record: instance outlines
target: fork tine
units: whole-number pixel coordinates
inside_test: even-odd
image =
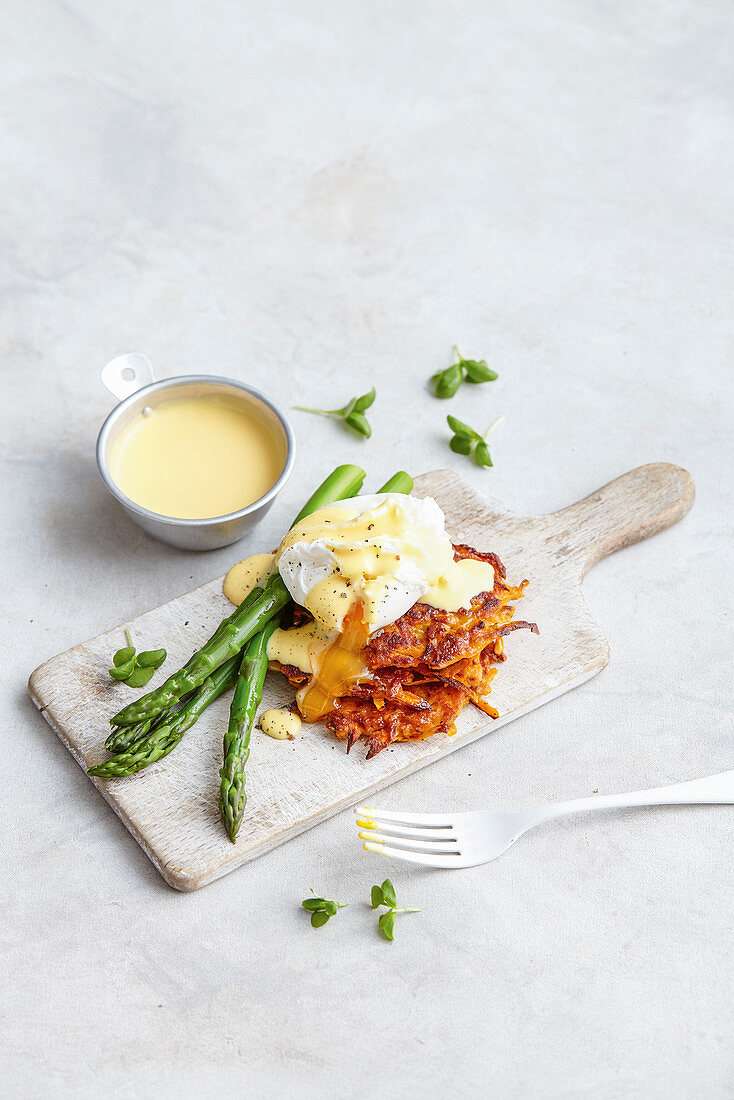
[[[400,848],[401,850],[430,851],[440,854],[458,850],[456,838],[441,840],[421,840],[413,838],[392,836],[376,832],[365,833],[360,831],[359,836],[362,841],[380,843],[386,842]]]
[[[357,827],[371,831],[379,830],[384,834],[391,836],[404,838],[413,837],[429,840],[456,840],[458,834],[454,828],[422,827],[415,828],[408,826],[385,821],[372,817],[367,825],[367,819],[357,819]]]
[[[364,845],[365,850],[419,864],[441,868],[457,866],[458,850],[454,855],[427,854],[410,851],[380,844],[373,844],[367,841]]]
[[[450,816],[445,814],[426,814],[422,813],[410,814],[380,810],[362,806],[354,809],[355,813],[364,818],[372,820],[382,820],[402,823],[409,826],[417,826],[421,825],[448,828],[452,826]]]

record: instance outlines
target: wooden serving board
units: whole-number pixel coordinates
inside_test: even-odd
[[[592,677],[609,662],[609,647],[603,633],[590,616],[581,591],[583,574],[599,559],[670,526],[684,516],[695,500],[691,475],[674,465],[655,463],[631,471],[569,508],[543,517],[521,516],[481,497],[452,470],[435,471],[417,479],[415,494],[433,496],[444,510],[452,540],[499,552],[512,582],[530,579],[528,594],[519,602],[517,616],[539,623],[540,636],[521,630],[506,637],[507,662],[500,666],[489,697],[501,715],[495,722],[469,704],[459,717],[456,735],[394,745],[367,762],[359,743],[348,756],[343,745],[321,727],[305,725],[295,742],[278,742],[255,730],[247,772],[248,806],[237,844],[230,844],[219,821],[217,802],[222,733],[227,720],[229,699],[218,699],[168,758],[131,778],[111,780],[91,779],[165,879],[178,890],[197,889],[400,778],[436,760]],[[107,674],[111,654],[119,647],[122,627],[117,627],[42,664],[29,678],[31,698],[82,768],[108,758],[103,746],[109,717],[131,698],[130,689],[113,683]],[[186,660],[231,609],[218,578],[129,622],[140,650],[165,642],[170,656],[151,687]],[[293,699],[292,690],[280,675],[268,674],[263,707],[277,706]]]

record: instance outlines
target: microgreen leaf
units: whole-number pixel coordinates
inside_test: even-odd
[[[129,686],[135,688],[141,687],[148,683],[157,668],[161,667],[167,656],[165,649],[161,649],[144,651],[137,655],[129,630],[125,630],[128,646],[117,651],[113,657],[113,668],[109,669],[109,675],[114,679],[125,683]]]
[[[133,672],[135,667],[134,657],[124,663],[110,669],[109,670],[109,675],[114,679],[120,681],[126,681],[127,679]]]
[[[433,377],[435,394],[438,398],[446,399],[454,396],[462,382],[462,370],[458,363],[456,363],[442,371],[436,373]]]
[[[294,409],[320,415],[339,417],[354,431],[366,438],[371,437],[372,429],[363,413],[375,402],[376,390],[374,386],[365,394],[353,398],[342,408],[331,410],[300,406],[293,406]]]
[[[472,440],[466,436],[454,435],[450,441],[450,448],[456,453],[467,455],[471,452],[472,446]]]
[[[120,667],[130,662],[135,656],[135,647],[128,646],[118,650],[113,657],[113,665],[116,667]]]
[[[341,908],[345,907],[347,903],[339,903],[332,900],[319,897],[313,897],[304,900],[301,904],[303,908],[311,913],[311,923],[313,927],[322,927]]]
[[[478,465],[483,466],[491,467],[493,464],[487,444],[483,441],[476,444],[474,455],[475,460]]]
[[[496,380],[498,376],[497,372],[488,366],[485,359],[479,360],[465,359],[455,345],[454,350],[457,361],[446,368],[434,374],[432,379],[436,396],[440,398],[449,398],[454,396],[464,380],[471,383],[480,383]]]
[[[391,908],[397,905],[395,890],[393,884],[389,879],[385,879],[382,884],[381,889],[383,900],[383,904]]]
[[[309,911],[317,911],[323,909],[327,899],[314,897],[306,899],[301,903],[303,908]]]
[[[151,667],[138,667],[134,668],[125,681],[128,686],[135,688],[139,688],[145,686],[150,680],[155,673],[155,669]]]
[[[378,921],[378,929],[385,939],[393,942],[394,936],[393,932],[394,928],[395,914],[392,909],[381,915]]]
[[[467,424],[455,417],[449,414],[447,417],[447,422],[449,426],[456,435],[461,436],[478,441],[482,439],[482,436]]]
[[[496,380],[498,376],[497,372],[489,368],[485,360],[462,360],[461,363],[465,372],[467,381],[471,383],[479,383]]]
[[[371,903],[373,910],[382,905],[387,907],[387,911],[380,915],[378,922],[378,930],[385,938],[391,941],[394,939],[394,924],[395,916],[401,913],[408,913],[419,912],[418,909],[402,907],[397,906],[395,887],[389,879],[385,879],[381,886],[373,886],[371,892]]]
[[[494,422],[483,437],[468,425],[454,417],[449,415],[447,421],[449,426],[455,434],[450,440],[450,448],[456,453],[468,455],[473,453],[474,459],[479,466],[488,467],[494,466],[486,440],[491,433],[502,421],[503,417]]]
[[[167,654],[165,649],[142,651],[138,656],[137,662],[140,667],[157,669],[166,661]]]
[[[376,390],[374,385],[369,392],[356,399],[353,407],[353,411],[361,413],[365,412],[374,402],[376,395]]]
[[[345,417],[345,423],[355,431],[366,438],[370,437],[372,433],[372,429],[363,413],[359,412],[355,410]]]

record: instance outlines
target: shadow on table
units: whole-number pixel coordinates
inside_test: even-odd
[[[41,501],[39,520],[45,535],[53,544],[53,552],[60,556],[72,558],[76,561],[89,557],[111,564],[130,560],[130,556],[144,549],[149,560],[164,560],[182,552],[158,542],[136,526],[106,489],[93,462],[77,454],[67,453],[58,456],[51,473],[52,493]]]

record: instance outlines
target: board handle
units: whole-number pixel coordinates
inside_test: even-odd
[[[667,463],[650,463],[622,475],[580,501],[554,514],[556,522],[555,537],[566,535],[580,562],[582,576],[599,560],[619,550],[649,537],[671,526],[688,513],[695,499],[695,486],[691,475],[683,468]]]

